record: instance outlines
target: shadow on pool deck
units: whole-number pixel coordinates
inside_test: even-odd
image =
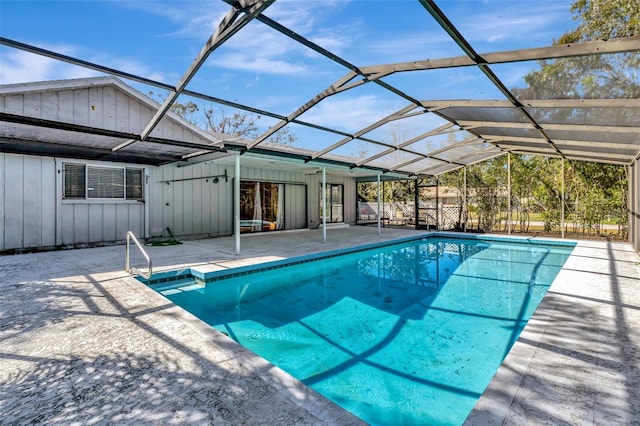
[[[467,421],[470,424],[635,424],[640,416],[640,264],[638,255],[627,244],[585,241],[579,244],[509,354]]]
[[[60,424],[104,422],[139,424],[358,424],[359,420],[265,361],[246,350],[124,273],[124,247],[119,246],[0,257],[0,398],[5,424]],[[629,424],[640,417],[640,257],[628,244],[581,241],[467,421],[471,424],[536,423]],[[235,256],[233,238],[188,241],[179,246],[148,248],[157,270],[175,269],[189,265],[229,267],[274,258],[283,258],[415,235],[417,231],[384,229],[380,238],[375,228],[358,227],[329,231],[326,245],[318,231],[242,237],[242,256]]]

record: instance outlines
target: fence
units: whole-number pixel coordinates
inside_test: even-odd
[[[378,213],[378,202],[371,202],[359,201],[357,223],[362,224],[377,221],[379,216],[384,225],[415,225],[415,203],[410,203],[390,202],[380,203],[380,214]],[[419,224],[433,229],[448,230],[459,227],[461,206],[457,205],[448,205],[440,204],[436,210],[435,204],[422,204],[421,202],[419,212]]]

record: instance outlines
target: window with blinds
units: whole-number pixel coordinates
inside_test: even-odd
[[[120,168],[92,167],[87,167],[87,198],[93,199],[98,198],[111,198],[124,199],[125,195],[124,184],[125,186],[125,178],[124,169]]]
[[[144,200],[144,169],[131,168],[90,166],[68,163],[64,163],[63,168],[63,199],[121,199]]]

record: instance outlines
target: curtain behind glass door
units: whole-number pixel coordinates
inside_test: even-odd
[[[327,210],[327,222],[331,223],[344,222],[343,191],[343,185],[339,184],[326,184]],[[320,190],[320,222],[322,222],[322,196]]]

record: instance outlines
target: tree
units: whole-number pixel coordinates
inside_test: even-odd
[[[216,110],[213,105],[205,105],[201,114],[205,130],[216,133],[220,133],[238,137],[254,138],[258,137],[260,115],[242,111],[238,111],[230,114],[221,106]],[[200,113],[200,109],[195,102],[190,101],[186,103],[175,102],[171,105],[170,110],[193,125],[199,126],[200,124],[196,117]],[[297,139],[296,135],[290,132],[289,128],[285,127],[277,132],[268,139],[267,142],[285,145],[294,145]],[[162,103],[167,98],[150,90],[147,95]]]
[[[640,55],[636,52],[568,58],[555,60],[539,60],[541,68],[523,77],[528,87],[513,90],[516,95],[523,99],[598,98],[640,98]],[[576,0],[571,8],[578,26],[560,36],[554,43],[563,44],[631,36],[640,34],[640,0]]]
[[[191,124],[197,125],[194,116],[199,110],[198,106],[192,101],[185,103],[173,103],[170,108],[171,111],[179,116]],[[150,91],[146,94],[151,98],[155,100],[159,103],[163,103],[167,97],[161,94]]]
[[[514,94],[521,99],[600,98],[640,98],[640,55],[636,52],[623,53],[539,61],[540,68],[523,77],[527,87],[512,89]],[[626,225],[626,194],[627,182],[623,166],[574,162],[565,176],[567,191],[565,198],[566,205],[576,223],[582,223],[582,227],[592,227],[600,224],[607,212],[613,212],[622,228]],[[640,34],[640,0],[576,0],[571,7],[574,18],[578,23],[577,27],[561,35],[554,43],[563,44],[631,36]],[[590,124],[595,119],[624,123],[634,119],[625,115],[634,113],[626,110],[600,108],[596,111],[588,108],[578,109],[559,108],[547,110],[545,119],[552,119],[557,123],[569,122]],[[558,170],[552,170],[550,163],[546,175],[539,175],[542,185],[530,193],[533,198],[538,197],[544,207],[545,229],[550,229],[556,225],[559,207],[557,189],[558,182],[549,181],[548,176],[558,176]],[[531,170],[536,160],[528,160],[520,163]]]
[[[229,116],[221,106],[217,112],[212,107],[204,110],[205,122],[205,127],[208,131],[225,134],[238,137],[242,136],[250,138],[254,138],[258,136],[257,132],[258,130],[256,123],[261,116],[244,112],[235,112]]]
[[[478,218],[477,226],[484,231],[491,231],[501,210],[505,208],[505,200],[504,193],[506,186],[506,156],[500,156],[474,165],[468,166],[467,177],[467,183],[474,206],[477,210]]]

